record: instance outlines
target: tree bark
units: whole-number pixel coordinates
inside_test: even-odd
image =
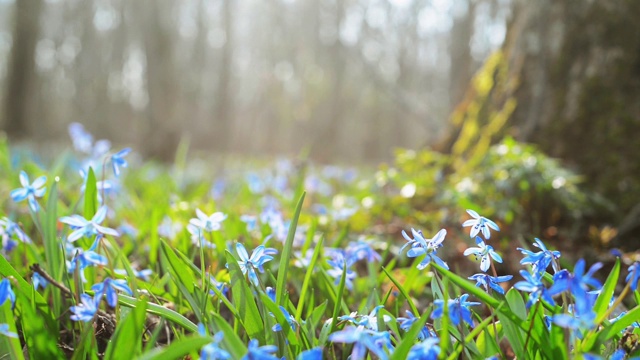
[[[29,110],[31,95],[35,88],[35,50],[39,34],[39,21],[42,5],[42,0],[16,1],[15,10],[15,25],[13,35],[13,43],[8,71],[8,76],[4,108],[5,116],[5,130],[12,139],[26,138],[29,134]]]

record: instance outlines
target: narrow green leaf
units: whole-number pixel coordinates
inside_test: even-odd
[[[419,334],[423,329],[425,325],[429,318],[430,312],[426,312],[420,316],[420,317],[411,327],[409,331],[403,337],[401,342],[397,345],[390,359],[393,360],[399,360],[406,359],[409,352],[411,348],[417,340]],[[414,314],[416,315],[419,313],[415,312]]]
[[[602,288],[602,289],[594,305],[593,309],[596,314],[596,324],[598,324],[604,320],[604,316],[607,311],[618,281],[619,276],[621,267],[620,258],[617,258],[615,264]]]
[[[16,293],[18,308],[24,337],[28,349],[29,357],[35,359],[61,359],[65,358],[57,345],[58,333],[52,333],[46,325],[44,319],[40,313],[32,307],[32,298],[36,294],[35,290],[32,294],[28,295],[22,292]]]
[[[142,299],[138,303],[118,325],[115,332],[109,342],[104,359],[107,360],[113,360],[121,358],[124,353],[129,357],[137,355],[140,351],[142,340],[143,331],[145,327],[146,311],[146,300]]]
[[[43,226],[44,236],[44,245],[46,264],[43,264],[51,276],[58,281],[62,280],[64,272],[65,264],[64,258],[61,247],[61,242],[57,235],[57,208],[58,196],[57,187],[59,179],[56,176],[49,192]],[[53,309],[54,316],[58,317],[62,310],[62,295],[59,289],[52,287]],[[58,326],[58,321],[54,323]],[[56,327],[55,331],[59,330]]]
[[[156,315],[161,317],[192,332],[198,332],[198,326],[182,315],[174,311],[160,305],[153,303],[146,303],[146,312],[150,314]],[[135,308],[142,301],[126,295],[118,294],[119,305],[131,308]]]
[[[218,331],[222,331],[224,335],[222,343],[226,345],[224,348],[226,350],[230,353],[233,359],[239,359],[246,354],[247,350],[247,345],[242,341],[223,317],[216,313],[211,313],[213,320],[215,326],[217,327]]]
[[[256,338],[264,343],[264,325],[259,311],[250,288],[236,260],[229,251],[225,251],[226,258],[229,269],[232,296],[232,300],[236,309],[238,310],[239,319],[250,338]]]
[[[419,312],[417,308],[413,302],[411,298],[400,282],[395,279],[390,272],[388,272],[386,268],[382,267],[383,272],[384,272],[387,276],[394,284],[405,298],[406,299],[413,314],[419,314]]]
[[[141,360],[154,360],[177,359],[181,359],[190,354],[199,350],[204,346],[212,342],[214,338],[210,337],[203,337],[199,335],[192,335],[173,342],[168,346],[164,348],[155,349],[142,355],[136,359]]]
[[[279,305],[284,305],[284,301],[286,289],[287,276],[291,257],[292,248],[296,230],[300,214],[306,193],[303,192],[297,204],[293,218],[289,227],[286,241],[282,252],[277,276],[276,293],[276,303]]]
[[[201,304],[198,300],[202,297],[196,296],[199,290],[196,286],[196,279],[191,271],[188,271],[189,267],[175,254],[180,252],[173,249],[164,241],[161,241],[162,260],[171,276],[174,280],[179,289],[193,310],[199,321],[203,321],[200,317],[202,313],[201,308]]]
[[[294,346],[299,346],[299,341],[290,325],[281,310],[278,305],[271,301],[271,300],[266,294],[262,293],[260,295],[262,302],[267,308],[275,318],[277,323],[281,325],[282,329],[290,344]]]
[[[340,305],[342,304],[343,295],[346,282],[346,273],[347,275],[346,266],[346,259],[344,265],[343,263],[344,268],[341,276],[336,297],[333,311],[332,316],[332,320],[330,328],[330,333],[333,333],[335,331],[337,324],[337,320],[340,309]]]
[[[598,333],[598,343],[604,343],[623,331],[626,328],[632,324],[640,319],[640,305],[635,307],[619,319],[608,326],[603,330]]]
[[[6,355],[8,359],[15,360],[23,360],[24,358],[22,349],[19,338],[8,337],[4,335],[0,335],[0,354]],[[15,323],[14,315],[12,310],[10,301],[5,301],[4,305],[0,305],[0,324],[7,324],[9,328],[8,330],[18,335],[18,332]]]
[[[94,216],[97,211],[98,207],[98,200],[97,183],[94,171],[92,167],[90,167],[86,178],[84,196],[84,216],[86,219],[90,219]]]
[[[300,297],[296,311],[295,317],[296,321],[300,322],[305,303],[306,296],[312,275],[321,252],[324,239],[324,237],[320,237],[319,241],[315,248],[304,278],[300,294]]]

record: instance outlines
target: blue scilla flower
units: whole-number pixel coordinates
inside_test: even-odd
[[[406,360],[437,360],[441,350],[438,344],[440,339],[432,337],[431,338],[427,338],[420,342],[416,344],[411,348],[409,353]]]
[[[388,358],[387,354],[383,349],[378,341],[377,332],[365,328],[361,326],[357,327],[353,326],[346,326],[342,331],[336,332],[329,336],[329,341],[336,343],[350,343],[354,344],[350,359],[355,360],[360,360],[365,358],[367,350],[376,355],[379,359],[384,360]]]
[[[120,174],[120,169],[121,167],[126,168],[128,165],[127,161],[123,158],[131,152],[131,148],[125,148],[110,156],[110,158],[114,174],[118,178]]]
[[[319,348],[315,348],[301,352],[296,359],[297,360],[322,360],[323,352],[322,348],[318,347]]]
[[[555,324],[564,328],[567,328],[575,330],[592,330],[595,326],[596,313],[589,307],[588,309],[583,309],[581,313],[575,310],[570,314],[557,314],[553,316],[552,320]]]
[[[133,294],[126,281],[122,279],[115,279],[107,278],[101,283],[94,284],[91,288],[95,293],[96,299],[100,299],[104,293],[107,302],[111,307],[115,307],[117,303],[117,290],[122,291],[132,296]]]
[[[147,269],[139,270],[133,269],[134,276],[143,280],[147,282],[150,281],[150,278],[153,273],[153,270],[149,269]],[[114,272],[119,275],[125,276],[129,275],[126,269],[115,269]]]
[[[630,287],[632,291],[636,290],[638,285],[638,281],[640,278],[640,263],[638,262],[634,262],[628,269],[628,274],[625,280],[628,283],[630,283]]]
[[[415,316],[410,310],[406,310],[407,317],[397,317],[397,321],[401,329],[408,332],[413,325],[419,318]],[[418,335],[418,340],[423,340],[431,336],[435,337],[437,335],[431,332],[429,328],[425,325],[421,331]]]
[[[31,278],[33,286],[36,291],[41,287],[42,289],[46,288],[49,282],[37,272],[34,272]]]
[[[92,151],[93,138],[91,134],[87,132],[82,124],[73,122],[69,125],[68,130],[70,136],[73,143],[74,148],[78,151],[82,152],[89,155]]]
[[[219,345],[223,339],[223,332],[217,332],[213,337],[213,341],[202,348],[200,354],[200,360],[223,360],[230,359],[231,355],[225,350],[219,347]],[[209,336],[203,324],[201,322],[198,326],[198,333],[202,336]]]
[[[31,243],[31,239],[29,237],[22,229],[18,224],[8,218],[4,217],[0,221],[0,236],[2,239],[3,244],[7,241],[11,239],[16,239],[22,242],[27,244]]]
[[[14,338],[18,338],[18,335],[15,333],[10,331],[9,326],[8,324],[0,324],[0,335],[4,335],[5,336]]]
[[[549,289],[550,295],[555,295],[567,291],[573,295],[578,309],[590,309],[593,302],[589,297],[588,291],[591,287],[597,290],[602,289],[602,283],[593,276],[596,271],[600,269],[603,265],[602,263],[597,263],[591,266],[589,270],[585,273],[586,264],[584,258],[577,261],[573,275],[566,270],[561,270],[554,275],[554,283]]]
[[[69,242],[73,242],[83,237],[91,238],[95,235],[102,234],[106,235],[119,236],[119,234],[116,230],[99,225],[105,220],[108,210],[106,206],[101,206],[90,221],[79,215],[73,215],[60,218],[60,222],[70,225],[73,230],[67,239]]]
[[[99,254],[92,250],[83,251],[79,248],[74,248],[71,253],[76,253],[73,259],[67,263],[68,273],[75,273],[76,269],[78,269],[81,279],[83,283],[87,281],[84,275],[84,269],[90,266],[106,266],[108,263],[108,259],[104,256]]]
[[[445,269],[449,269],[448,265],[441,259],[437,255],[437,249],[441,247],[447,232],[445,229],[441,229],[432,239],[425,239],[421,231],[418,231],[411,229],[413,237],[411,239],[403,229],[402,233],[403,237],[409,242],[400,249],[400,253],[405,247],[410,246],[410,250],[406,253],[408,257],[417,257],[426,253],[425,259],[418,265],[418,269],[422,270],[432,261],[445,268]]]
[[[469,324],[472,328],[474,326],[469,307],[479,305],[481,304],[478,302],[470,302],[466,301],[469,296],[468,294],[464,294],[459,297],[454,299],[448,299],[446,307],[447,306],[451,323],[457,326],[463,320]],[[443,317],[445,302],[441,299],[434,300],[435,308],[431,315],[431,319],[438,319]]]
[[[491,235],[490,228],[496,231],[500,231],[500,230],[497,224],[491,220],[486,218],[479,215],[476,211],[468,209],[467,212],[473,219],[470,219],[464,222],[462,226],[465,227],[470,226],[470,237],[475,237],[478,233],[482,233],[485,239],[489,240]]]
[[[258,346],[260,345],[257,339],[253,339],[249,341],[248,352],[241,360],[280,360],[274,355],[277,351],[277,347],[273,345]]]
[[[355,325],[362,326],[366,328],[374,331],[378,331],[378,321],[377,314],[381,308],[385,307],[382,305],[378,305],[367,315],[357,315],[357,311],[347,316],[343,316],[339,317],[339,320],[344,321],[348,321]],[[392,319],[388,316],[384,316],[382,320],[386,323]]]
[[[341,279],[344,272],[346,272],[345,279],[345,285],[347,289],[352,290],[353,288],[353,281],[356,277],[356,273],[350,268],[355,262],[353,258],[345,258],[343,254],[339,252],[337,252],[332,260],[327,260],[327,262],[331,267],[327,272],[328,275],[335,279],[334,284],[338,285]]]
[[[360,240],[353,242],[353,241],[348,244],[345,250],[348,257],[353,257],[356,261],[366,259],[367,262],[381,261],[381,256],[373,249],[370,243],[362,239],[358,239]]]
[[[484,287],[485,291],[489,292],[489,289],[491,289],[503,295],[504,295],[504,289],[498,283],[510,281],[513,277],[512,275],[499,276],[495,277],[483,273],[479,273],[472,275],[468,279],[476,281],[476,286],[480,287],[480,286]]]
[[[2,305],[7,301],[5,300],[10,300],[13,309],[15,306],[16,297],[15,294],[12,289],[9,279],[6,278],[1,281],[0,282],[0,305]]]
[[[531,264],[536,272],[544,272],[551,263],[555,274],[560,270],[556,261],[561,255],[560,251],[552,251],[547,249],[547,248],[541,240],[535,237],[535,242],[532,246],[538,247],[541,251],[535,253],[531,251],[521,248],[516,249],[526,256],[519,262],[524,265]]]
[[[224,213],[220,212],[215,212],[211,215],[207,215],[199,209],[196,209],[197,218],[192,218],[189,223],[194,226],[204,231],[209,232],[216,231],[220,230],[221,226],[221,222],[225,220],[227,217]]]
[[[246,249],[243,244],[237,243],[235,248],[240,259],[238,263],[243,274],[248,276],[249,279],[254,285],[259,286],[259,281],[256,270],[263,272],[263,264],[273,259],[273,256],[267,255],[265,253],[265,247],[261,245],[255,248],[250,257],[249,256]]]
[[[294,317],[281,305],[278,307],[284,316],[291,329],[295,331],[298,325]],[[277,332],[283,330],[282,326],[279,324],[275,324],[272,328],[272,330]]]
[[[542,282],[541,278],[542,274],[538,272],[531,274],[525,270],[521,270],[520,273],[524,280],[517,282],[513,287],[519,290],[531,293],[530,294],[529,299],[526,305],[528,309],[532,304],[536,302],[541,298],[551,305],[556,305],[550,293],[546,288]]]
[[[46,192],[45,184],[47,179],[45,175],[39,177],[31,183],[29,177],[25,171],[21,171],[19,177],[22,188],[15,189],[11,191],[10,195],[14,202],[19,202],[28,199],[29,206],[33,212],[36,212],[40,209],[36,198],[43,197]]]
[[[490,259],[493,258],[497,262],[502,263],[502,258],[494,251],[492,246],[485,244],[481,237],[477,236],[476,239],[476,243],[479,247],[470,247],[463,252],[464,256],[475,255],[476,259],[481,258],[481,263],[480,267],[482,271],[486,272],[489,268],[491,264]]]
[[[70,318],[74,321],[79,321],[88,322],[92,320],[98,310],[99,297],[93,298],[86,294],[81,294],[81,303],[77,305],[70,307],[70,312],[74,313]]]

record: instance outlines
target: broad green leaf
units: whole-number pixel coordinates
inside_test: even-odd
[[[617,284],[620,272],[621,263],[620,262],[620,258],[616,258],[615,264],[613,268],[609,274],[606,281],[603,286],[601,291],[597,298],[593,309],[596,314],[596,324],[598,324],[604,320],[604,316],[608,309]]]
[[[19,338],[8,337],[4,335],[0,335],[0,353],[7,357],[7,359],[16,360],[23,360],[24,358],[22,349]],[[11,308],[11,302],[7,300],[3,305],[0,305],[0,324],[7,324],[9,328],[8,330],[18,335],[13,312]]]
[[[202,321],[201,316],[202,312],[201,309],[202,307],[199,301],[200,297],[195,293],[200,290],[196,286],[196,279],[193,274],[182,260],[176,254],[177,250],[172,249],[165,241],[161,241],[162,259],[168,271],[178,287],[181,293],[185,298],[198,318],[199,321]]]
[[[123,354],[129,357],[134,356],[139,353],[141,348],[143,331],[145,327],[147,301],[143,299],[138,302],[137,306],[133,308],[123,320],[119,322],[113,335],[109,342],[104,359],[107,360],[114,360],[122,358]]]
[[[303,203],[304,203],[305,193],[303,192],[297,204],[293,218],[289,227],[286,241],[281,255],[277,277],[276,290],[276,304],[280,305],[284,305],[284,301],[286,289],[286,284],[288,271],[290,264],[292,247],[299,218]]]
[[[264,324],[257,306],[252,292],[236,260],[229,251],[225,251],[227,262],[229,268],[232,297],[233,304],[238,311],[239,319],[251,339],[256,338],[264,343]]]
[[[57,342],[58,336],[57,329],[49,329],[44,319],[38,311],[32,307],[32,297],[36,294],[35,290],[30,296],[22,292],[16,293],[17,310],[19,310],[19,317],[21,321],[23,334],[28,349],[29,357],[36,359],[64,359],[64,356],[58,347]]]

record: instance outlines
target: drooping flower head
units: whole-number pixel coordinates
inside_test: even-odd
[[[541,278],[542,274],[538,272],[531,274],[525,270],[521,270],[520,273],[524,280],[517,282],[513,287],[519,290],[531,293],[530,294],[529,299],[526,305],[528,309],[533,303],[535,303],[541,298],[551,305],[556,305],[551,295],[542,282]]]
[[[350,343],[354,344],[350,359],[355,360],[365,359],[367,350],[376,355],[378,358],[383,360],[388,358],[388,357],[382,345],[384,345],[377,341],[378,337],[378,333],[360,326],[346,326],[343,330],[333,333],[329,337],[329,341],[339,343]]]
[[[79,321],[88,322],[92,320],[98,310],[99,297],[93,298],[86,294],[81,294],[81,303],[77,305],[70,307],[70,311],[74,314],[70,318],[74,321]]]
[[[117,303],[117,292],[118,290],[126,293],[132,296],[133,294],[126,281],[122,279],[115,279],[107,278],[101,283],[97,283],[90,288],[95,292],[95,298],[100,299],[104,293],[107,302],[111,307],[115,307]]]
[[[9,279],[6,278],[1,281],[0,282],[0,305],[5,304],[6,300],[10,300],[13,309],[13,307],[15,307],[16,296],[12,289]]]
[[[467,212],[473,219],[468,220],[463,223],[463,227],[471,226],[470,235],[472,238],[481,232],[486,240],[490,239],[491,234],[490,229],[497,231],[501,231],[500,230],[497,224],[491,220],[486,218],[479,215],[476,211],[468,209]]]
[[[123,158],[131,152],[131,148],[125,148],[120,151],[112,155],[111,155],[110,159],[111,161],[114,174],[118,178],[120,174],[120,169],[121,167],[126,168],[128,165],[127,161]]]
[[[485,244],[481,237],[477,236],[476,239],[476,243],[479,247],[470,247],[463,252],[464,256],[475,255],[476,259],[481,258],[481,264],[480,269],[485,272],[490,268],[491,263],[490,261],[492,257],[496,262],[502,263],[502,258],[494,251],[492,246]]]
[[[503,295],[504,295],[504,289],[498,283],[510,281],[513,277],[512,275],[500,276],[495,277],[487,274],[482,273],[478,273],[473,275],[468,279],[476,281],[476,286],[480,287],[481,285],[488,293],[490,288],[491,289]]]
[[[231,355],[224,349],[220,348],[220,344],[223,339],[224,334],[220,331],[213,336],[213,341],[202,348],[200,354],[200,360],[223,360],[230,359]],[[208,336],[208,335],[204,326],[201,322],[198,326],[198,333],[202,336]]]
[[[47,179],[45,175],[39,177],[31,183],[30,182],[29,177],[25,171],[21,171],[19,177],[22,188],[15,189],[11,191],[10,195],[14,202],[19,202],[27,199],[30,208],[33,212],[37,212],[40,209],[36,198],[43,197],[46,192],[45,184]]]
[[[274,355],[277,351],[277,347],[273,345],[269,345],[259,346],[259,343],[257,339],[253,339],[249,341],[248,352],[242,359],[243,360],[279,360],[279,358]]]
[[[412,347],[407,357],[407,360],[437,360],[441,350],[438,344],[440,339],[433,337],[427,338]]]

